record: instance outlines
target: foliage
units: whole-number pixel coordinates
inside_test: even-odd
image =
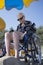
[[[38,27],[36,32],[40,37],[43,45],[43,26],[40,26],[39,29]]]

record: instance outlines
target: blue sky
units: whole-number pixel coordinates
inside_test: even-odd
[[[18,10],[15,8],[14,8],[10,10],[9,11],[4,8],[5,9],[0,10],[0,17],[3,18],[6,24],[6,28],[4,28],[9,30],[12,26],[14,29],[14,31],[19,23],[17,20],[17,17],[18,13],[23,12],[25,16],[25,19],[31,21],[32,23],[35,22],[36,26],[36,27],[43,26],[43,0],[38,0],[40,1],[36,1],[30,4],[31,5],[27,8],[24,6],[22,10]]]

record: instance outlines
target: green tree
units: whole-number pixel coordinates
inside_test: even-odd
[[[37,30],[36,32],[40,37],[43,45],[43,26],[40,26]]]

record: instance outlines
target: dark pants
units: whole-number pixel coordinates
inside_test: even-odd
[[[32,32],[29,34],[25,34],[23,38],[25,51],[26,55],[28,52],[28,42],[30,45],[31,47],[31,51],[32,49],[32,42],[30,42],[30,44],[28,41],[29,37],[32,36],[33,33]],[[38,54],[37,48],[35,43],[33,39],[33,44],[35,48],[36,53]],[[32,57],[34,60],[33,52],[30,53],[32,53]],[[31,40],[30,39],[30,41],[31,41]]]
[[[25,53],[25,58],[26,58],[28,54],[29,58],[31,58],[30,54],[29,56],[28,53],[28,42],[29,44],[28,40],[30,36],[31,35],[32,35],[32,33],[30,34],[25,34],[23,38],[24,43],[23,43],[25,50],[24,49]]]
[[[28,46],[28,40],[31,35],[32,37],[33,32],[28,32],[30,33],[25,34],[23,38],[24,43],[24,47],[27,48]]]

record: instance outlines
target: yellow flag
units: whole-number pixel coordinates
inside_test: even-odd
[[[0,31],[4,30],[6,26],[6,25],[3,19],[1,17],[0,20]]]
[[[5,0],[0,0],[0,9],[3,9],[4,7]]]
[[[37,0],[23,0],[25,7],[27,7],[34,1],[39,1]]]

